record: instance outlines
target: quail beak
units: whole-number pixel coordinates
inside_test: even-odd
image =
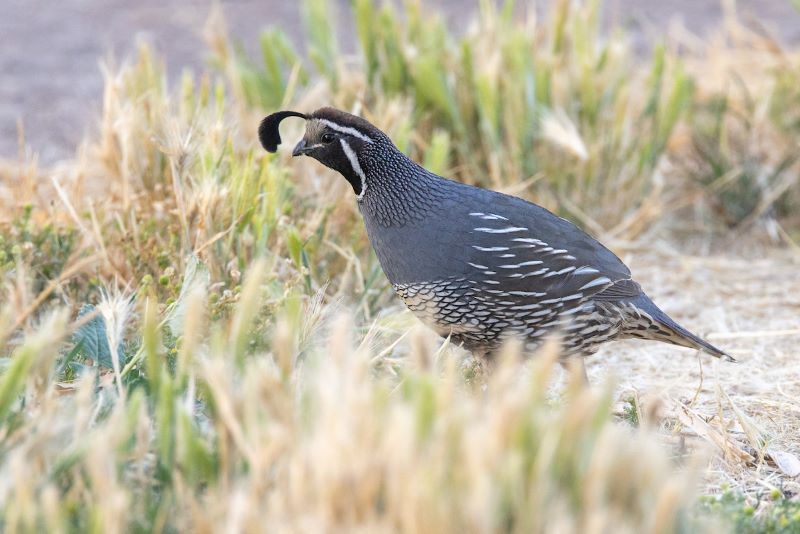
[[[298,143],[293,149],[292,156],[297,156],[304,155],[308,153],[309,149],[306,144],[306,139],[301,139]]]

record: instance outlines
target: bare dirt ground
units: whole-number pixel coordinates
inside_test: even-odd
[[[41,163],[48,164],[73,155],[75,147],[93,127],[100,106],[103,82],[99,66],[100,59],[112,56],[120,60],[131,54],[138,37],[151,41],[164,55],[173,77],[184,68],[202,69],[208,52],[202,38],[202,30],[213,3],[209,0],[66,0],[58,2],[43,0],[3,0],[0,4],[0,158],[19,158],[18,122],[23,123],[27,147],[39,155]],[[664,34],[672,22],[682,21],[688,29],[701,35],[718,25],[723,16],[719,0],[610,0],[605,4],[606,18],[629,27],[639,47],[645,49]],[[222,0],[221,4],[233,35],[249,50],[255,49],[259,31],[267,25],[278,25],[287,30],[296,44],[301,45],[304,39],[298,3],[272,0]],[[800,42],[800,15],[787,0],[742,0],[738,6],[746,21],[755,19],[786,42]],[[455,0],[424,0],[423,8],[444,12],[452,28],[464,27],[474,15],[478,3]],[[354,30],[350,24],[348,0],[335,0],[345,50],[354,46]],[[547,1],[537,2],[537,11],[546,11]]]
[[[688,257],[670,250],[657,248],[626,256],[636,278],[661,307],[686,327],[702,335],[737,358],[737,363],[729,363],[683,349],[652,342],[629,341],[609,344],[590,360],[588,367],[590,382],[600,384],[610,376],[615,377],[621,402],[634,397],[640,400],[645,415],[651,408],[659,414],[650,421],[660,426],[666,440],[691,449],[707,447],[716,453],[705,478],[708,490],[718,490],[721,485],[753,493],[779,489],[790,494],[800,493],[800,478],[790,476],[769,461],[760,461],[752,442],[761,439],[776,453],[785,452],[800,459],[800,279],[797,275],[800,259],[798,251],[770,251],[769,257]]]

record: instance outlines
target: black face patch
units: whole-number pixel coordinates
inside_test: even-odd
[[[336,140],[327,144],[323,144],[307,154],[329,168],[338,172],[350,183],[356,195],[360,195],[362,191],[362,179],[356,172],[352,164],[342,146],[341,138],[337,136]]]
[[[261,121],[258,131],[259,139],[264,149],[271,153],[275,153],[281,141],[279,130],[279,125],[282,120],[288,117],[299,117],[307,120],[307,115],[298,112],[290,111],[281,111],[269,115]]]

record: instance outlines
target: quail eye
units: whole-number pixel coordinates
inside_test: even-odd
[[[321,140],[322,142],[327,144],[333,142],[335,139],[335,135],[331,133],[326,133],[321,136]]]

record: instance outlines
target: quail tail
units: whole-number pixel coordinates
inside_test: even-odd
[[[653,319],[655,323],[652,327],[656,331],[655,334],[659,340],[665,341],[680,346],[701,350],[709,354],[733,362],[737,361],[731,355],[718,348],[681,326],[660,309],[646,295],[642,295],[636,299],[635,305],[641,308],[649,314]]]

